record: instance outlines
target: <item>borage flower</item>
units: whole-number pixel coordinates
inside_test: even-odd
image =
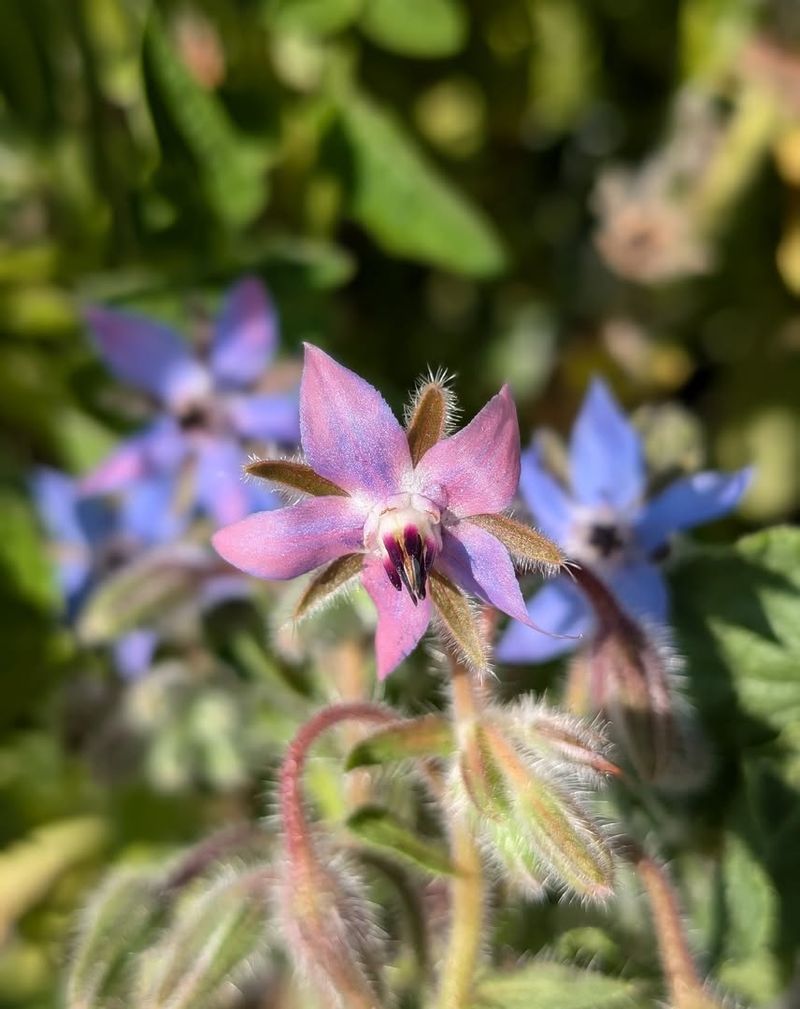
[[[668,595],[665,581],[654,560],[674,534],[720,517],[735,508],[750,482],[750,468],[727,474],[705,471],[677,480],[648,501],[646,497],[646,476],[642,441],[601,379],[593,381],[573,430],[570,446],[571,495],[544,469],[535,443],[522,456],[520,488],[530,512],[546,534],[562,546],[570,557],[595,572],[610,589],[629,616],[660,624],[668,619]],[[539,662],[574,648],[578,636],[593,632],[594,621],[589,604],[572,579],[560,577],[546,584],[527,604],[528,620],[558,632],[560,636],[539,636],[521,623],[510,626],[497,647],[497,658],[507,662]]]
[[[115,506],[110,500],[82,497],[76,479],[53,469],[42,467],[34,473],[31,483],[32,494],[47,534],[68,622],[75,622],[90,595],[103,581],[140,556],[144,551],[173,541],[181,532],[182,524],[170,506],[171,485],[166,479],[141,481]],[[138,675],[149,665],[158,640],[157,632],[150,628],[137,628],[116,638],[113,649],[115,665],[126,678]]]
[[[306,461],[266,460],[247,466],[248,471],[308,496],[293,505],[273,512],[257,513],[216,533],[213,542],[221,556],[245,572],[268,579],[290,579],[327,564],[312,581],[297,608],[299,617],[310,611],[359,575],[378,612],[376,643],[378,676],[385,677],[416,647],[434,615],[443,633],[475,669],[488,666],[484,639],[464,591],[525,623],[529,623],[511,559],[554,569],[564,562],[557,547],[539,534],[502,514],[514,497],[519,477],[519,434],[515,406],[505,386],[465,428],[449,436],[452,397],[442,382],[433,379],[421,385],[403,429],[377,390],[317,348],[307,345],[300,394],[301,439]]]
[[[189,344],[168,326],[137,315],[100,308],[89,309],[85,314],[99,351],[116,377],[147,394],[157,403],[160,412],[144,431],[131,437],[83,481],[83,490],[91,494],[116,492],[144,477],[169,473],[175,477],[189,470],[194,481],[190,503],[220,524],[237,520],[254,509],[275,504],[258,485],[242,483],[240,470],[248,455],[246,444],[252,441],[295,445],[299,435],[297,393],[262,392],[257,387],[275,354],[279,332],[274,309],[259,280],[245,277],[226,294],[206,358],[192,353]]]

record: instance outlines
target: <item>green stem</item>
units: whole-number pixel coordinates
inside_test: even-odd
[[[469,1009],[473,1004],[475,968],[480,958],[484,912],[485,884],[480,853],[469,825],[462,816],[451,824],[451,854],[457,872],[451,887],[451,918],[450,933],[441,973],[439,1009]],[[453,715],[456,725],[474,720],[478,712],[476,693],[468,670],[461,663],[451,660],[452,678]]]

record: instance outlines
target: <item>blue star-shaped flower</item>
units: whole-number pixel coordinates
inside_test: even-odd
[[[116,377],[151,396],[159,411],[146,429],[128,439],[82,483],[86,494],[102,494],[126,489],[140,479],[168,473],[175,477],[182,473],[191,473],[192,505],[222,525],[238,520],[253,511],[273,507],[278,499],[261,484],[242,481],[242,468],[247,458],[246,444],[252,440],[294,445],[299,441],[298,393],[280,394],[259,392],[256,387],[275,355],[279,329],[273,306],[260,281],[246,277],[231,288],[225,296],[207,355],[199,356],[172,328],[139,315],[92,307],[85,315],[100,353]]]
[[[73,621],[87,598],[104,577],[135,558],[148,548],[173,542],[182,530],[182,523],[172,506],[172,481],[167,478],[144,480],[134,484],[117,504],[105,499],[82,497],[77,480],[56,470],[42,467],[35,472],[31,481],[32,495],[49,538],[58,580],[64,601],[67,620]],[[149,666],[159,636],[152,628],[138,628],[121,636],[115,641],[113,649],[116,666],[125,677],[137,676]]]
[[[603,381],[595,378],[584,401],[571,435],[569,458],[570,494],[545,470],[535,443],[523,454],[520,483],[523,498],[540,528],[578,562],[592,568],[610,587],[625,610],[633,617],[663,624],[669,617],[667,585],[653,558],[675,532],[685,530],[725,515],[736,506],[751,480],[750,467],[730,474],[705,471],[677,480],[650,500],[645,499],[646,477],[642,441]],[[575,636],[592,632],[593,618],[588,605],[568,576],[562,575],[546,583],[527,604],[528,615],[537,626],[570,638],[549,637],[519,623],[512,623],[500,640],[496,653],[498,660],[513,663],[543,662],[576,647]]]

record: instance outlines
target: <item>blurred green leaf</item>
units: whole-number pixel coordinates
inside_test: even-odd
[[[574,0],[527,0],[532,25],[533,43],[530,67],[530,101],[536,125],[548,131],[557,131],[570,128],[592,98],[595,84],[596,55],[584,5]]]
[[[364,806],[351,815],[347,821],[347,828],[364,843],[371,847],[390,853],[404,861],[435,875],[452,875],[454,871],[444,846],[423,839],[394,816],[389,810],[376,806]]]
[[[414,57],[443,57],[452,55],[462,48],[466,40],[468,25],[460,0],[366,0],[360,24],[366,35],[373,41],[392,51]]]
[[[316,35],[328,35],[341,30],[349,25],[357,16],[364,0],[264,0],[265,17],[269,26],[280,32],[298,31]]]
[[[599,973],[541,960],[513,971],[492,973],[479,980],[476,1003],[482,1009],[529,1009],[533,1006],[541,1006],[550,1009],[631,1009],[648,1004],[641,996],[641,988],[632,980],[605,976]]]
[[[173,50],[158,15],[152,10],[146,37],[147,51],[154,76],[176,127],[194,156],[210,203],[222,222],[233,229],[238,229],[252,221],[265,205],[267,197],[267,169],[272,156],[266,142],[246,139],[234,127],[219,99],[196,82]]]
[[[692,692],[713,724],[741,739],[770,730],[778,731],[797,722],[800,712],[800,528],[777,527],[742,538],[732,549],[702,549],[693,553],[673,571],[672,585],[679,650],[687,656]]]
[[[350,212],[388,252],[414,259],[419,259],[454,271],[477,276],[490,276],[500,271],[504,263],[504,255],[497,235],[482,213],[468,202],[443,178],[423,156],[398,122],[386,111],[365,97],[348,93],[338,102],[339,120],[350,158]]]

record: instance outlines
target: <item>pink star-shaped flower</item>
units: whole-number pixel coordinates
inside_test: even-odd
[[[475,666],[485,666],[487,658],[480,628],[463,592],[470,594],[523,622],[530,623],[511,558],[554,568],[564,561],[558,548],[539,534],[502,514],[512,502],[520,474],[520,440],[515,406],[507,386],[494,396],[466,427],[447,437],[450,392],[433,379],[419,391],[405,430],[377,390],[316,347],[307,344],[300,396],[301,438],[306,461],[265,460],[248,467],[249,472],[304,492],[304,499],[280,510],[254,514],[217,532],[212,541],[222,557],[241,570],[266,579],[290,579],[326,565],[306,591],[297,610],[304,614],[359,575],[378,612],[376,643],[378,676],[384,679],[416,646],[434,615],[451,643]]]

